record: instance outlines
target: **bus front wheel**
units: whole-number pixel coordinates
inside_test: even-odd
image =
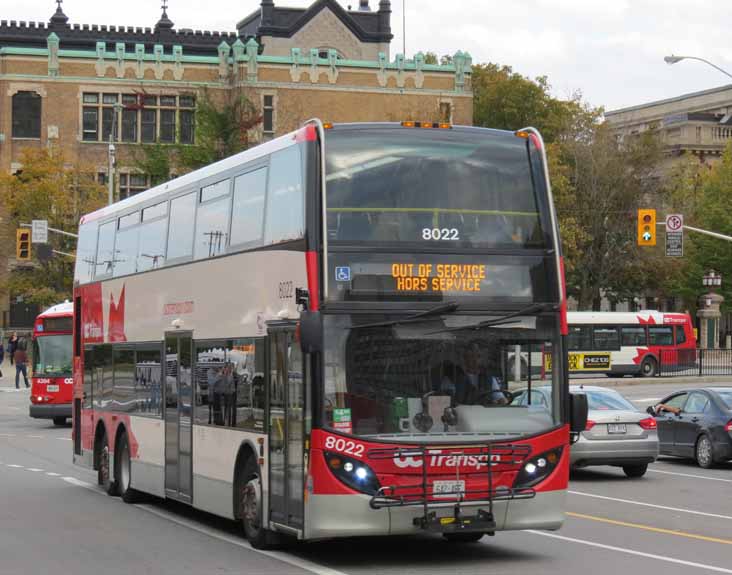
[[[447,541],[457,543],[473,543],[478,541],[486,534],[482,532],[468,532],[466,533],[443,533],[443,536]]]
[[[106,434],[104,434],[101,439],[98,457],[98,482],[109,495],[116,495],[117,491],[117,487],[110,468],[110,453],[108,440]]]
[[[141,493],[131,487],[131,464],[129,442],[127,434],[123,432],[119,438],[117,447],[116,466],[116,483],[118,486],[119,493],[122,499],[126,503],[135,503],[141,500]]]
[[[263,527],[263,506],[261,476],[259,468],[254,457],[248,457],[244,465],[239,482],[239,513],[245,535],[253,547],[257,549],[272,549],[278,547],[280,543],[280,538],[277,534]]]
[[[55,426],[64,426],[66,422],[66,417],[53,417],[53,422]]]

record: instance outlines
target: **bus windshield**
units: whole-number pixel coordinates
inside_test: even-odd
[[[542,368],[546,365],[561,366],[558,356],[561,345],[554,319],[530,316],[513,317],[502,320],[499,316],[447,315],[427,316],[394,324],[395,317],[378,314],[337,314],[324,317],[325,337],[324,424],[334,430],[366,437],[391,438],[410,441],[449,441],[496,436],[515,437],[545,431],[560,423],[559,388],[562,380],[559,368],[548,373]],[[553,388],[553,405],[511,406],[512,391],[527,383],[509,383],[515,376],[514,361],[520,358],[523,377]]]
[[[328,133],[326,150],[327,212],[328,239],[335,244],[356,242],[385,243],[416,242],[426,246],[437,245],[448,247],[544,248],[546,243],[539,216],[539,206],[526,139],[505,132],[450,129],[412,129],[381,126],[364,129],[336,129]]]
[[[61,335],[50,335],[40,336],[33,339],[33,373],[37,376],[64,375],[72,374],[72,334],[63,334]]]

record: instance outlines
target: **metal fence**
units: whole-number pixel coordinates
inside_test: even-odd
[[[676,376],[711,376],[718,375],[723,376],[728,375],[732,376],[732,349],[673,349],[661,349],[659,357],[658,375],[663,377]]]

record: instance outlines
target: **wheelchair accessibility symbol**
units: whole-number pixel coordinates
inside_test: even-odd
[[[347,266],[335,267],[335,277],[336,281],[341,282],[346,282],[351,281],[351,268]]]

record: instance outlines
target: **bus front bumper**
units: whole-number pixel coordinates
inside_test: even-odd
[[[29,410],[29,417],[41,419],[52,419],[58,417],[62,417],[71,418],[72,414],[72,407],[70,403],[68,404],[31,404]]]
[[[369,505],[370,497],[363,495],[309,495],[306,513],[307,517],[305,538],[310,540],[336,537],[389,535],[394,534],[415,534],[425,531],[414,524],[414,520],[422,515],[420,508],[410,507],[396,507],[374,510]],[[493,508],[497,531],[530,529],[553,530],[559,529],[564,521],[564,511],[565,491],[539,492],[531,499],[494,502]],[[452,505],[435,509],[438,517],[449,517],[452,512]],[[464,505],[466,513],[471,512],[472,506]],[[487,510],[487,504],[479,507]]]

